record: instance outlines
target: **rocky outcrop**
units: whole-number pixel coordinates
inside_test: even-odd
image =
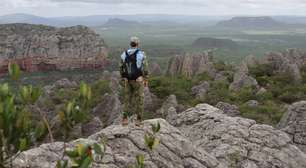
[[[102,38],[97,34],[95,32],[84,26],[78,26],[63,28],[58,28],[40,25],[20,24],[8,24],[6,25],[0,25],[0,72],[6,72],[8,64],[11,62],[15,62],[19,64],[22,70],[27,71],[38,71],[59,70],[74,69],[87,68],[94,69],[103,67],[107,62],[106,58],[107,52],[106,46]]]
[[[203,82],[199,85],[192,87],[191,91],[193,96],[197,96],[195,97],[199,99],[199,100],[203,100],[207,94],[210,88],[210,86],[209,82],[205,81]]]
[[[122,111],[122,105],[120,101],[118,96],[114,94],[108,94],[104,95],[102,102],[97,105],[94,109],[92,113],[93,116],[98,116],[102,122],[104,127],[106,127],[112,124],[119,123]]]
[[[213,55],[212,51],[206,51],[208,52],[196,53],[187,53],[186,55],[182,56],[177,56],[173,57],[170,59],[167,71],[168,76],[169,75],[182,75],[188,77],[192,77],[193,75],[200,74],[205,72],[212,77],[215,77],[216,71],[213,65],[212,58],[213,60]]]
[[[293,144],[291,143],[291,139],[285,132],[277,130],[270,126],[257,124],[252,120],[235,117],[230,117],[226,115],[220,110],[204,103],[194,107],[178,115],[175,126],[185,134],[198,148],[202,148],[209,153],[213,154],[220,162],[228,167],[255,168],[271,168],[275,167],[282,168],[301,168],[306,167],[306,155]]]
[[[287,112],[286,112],[278,125],[278,128],[282,129],[284,131],[289,134],[294,144],[296,144],[300,149],[306,153],[306,101],[302,101],[293,104],[289,107]]]
[[[149,168],[215,168],[284,168],[302,168],[306,167],[306,154],[304,153],[292,143],[291,139],[285,132],[275,129],[271,126],[256,124],[255,121],[238,117],[231,117],[225,114],[221,110],[206,104],[200,104],[195,107],[176,115],[175,120],[172,120],[172,126],[162,119],[146,120],[143,127],[135,127],[132,125],[125,127],[118,125],[112,125],[91,136],[86,139],[82,139],[69,143],[68,147],[81,142],[89,144],[97,142],[101,142],[101,139],[107,140],[106,149],[106,153],[103,158],[98,158],[92,167],[103,167],[124,168],[131,164],[135,163],[135,156],[142,153],[145,157],[145,166]],[[63,143],[44,144],[39,147],[21,153],[14,162],[14,167],[18,168],[23,167],[54,167],[56,160],[60,159],[62,152]],[[145,148],[143,137],[145,133],[150,131],[150,125],[158,122],[161,124],[161,130],[157,136],[160,140],[160,144],[151,152]]]
[[[170,95],[164,102],[162,105],[162,106],[157,112],[157,113],[165,118],[168,116],[169,109],[172,108],[176,109],[178,106],[178,104],[177,99],[175,95]]]
[[[218,102],[216,106],[216,108],[218,108],[223,111],[226,115],[234,117],[238,116],[240,113],[238,106],[223,102]]]
[[[145,157],[145,164],[146,168],[186,168],[184,167],[193,168],[209,168],[222,167],[217,160],[217,159],[203,150],[195,147],[179,130],[168,124],[165,120],[159,119],[144,121],[144,126],[141,128],[131,126],[125,127],[113,125],[87,138],[74,141],[66,146],[70,147],[74,144],[82,143],[91,144],[96,142],[100,143],[102,139],[107,139],[106,152],[103,158],[97,158],[95,163],[92,167],[98,168],[102,167],[115,168],[125,168],[136,162],[135,156],[142,153]],[[56,161],[60,159],[63,151],[63,143],[58,142],[51,144],[45,144],[20,154],[13,164],[15,168],[31,167],[32,168],[46,168],[55,167]],[[143,138],[145,133],[150,131],[150,125],[158,122],[161,124],[161,130],[158,136],[160,143],[151,153],[145,146]]]
[[[263,64],[267,64],[270,65],[274,73],[287,73],[291,75],[292,79],[296,82],[300,82],[302,77],[301,76],[300,68],[306,63],[306,53],[302,52],[301,50],[295,49],[289,49],[283,52],[273,52],[267,53],[262,62]]]
[[[243,62],[240,66],[237,71],[234,75],[234,79],[232,83],[230,85],[230,89],[236,91],[238,91],[242,89],[242,88],[249,87],[253,88],[258,90],[259,88],[258,81],[257,83],[256,79],[249,75],[249,72],[247,64]]]
[[[160,64],[155,63],[151,63],[149,66],[149,71],[150,75],[162,75],[162,71],[160,66],[158,65]]]

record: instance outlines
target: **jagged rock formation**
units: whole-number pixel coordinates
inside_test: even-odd
[[[257,124],[252,120],[235,117],[230,117],[226,115],[220,110],[204,103],[194,107],[178,115],[175,126],[180,130],[199,148],[201,148],[213,155],[222,163],[228,167],[255,168],[271,168],[275,167],[282,168],[301,168],[306,167],[306,155],[291,143],[290,137],[284,132],[277,130],[270,126]]]
[[[247,64],[243,62],[237,71],[234,75],[234,79],[230,86],[230,89],[235,91],[239,91],[241,89],[245,87],[250,87],[255,89],[259,89],[259,86],[257,81],[256,80],[256,79],[249,75],[249,72]]]
[[[184,56],[177,56],[173,57],[170,59],[167,71],[168,76],[169,75],[183,75],[187,77],[192,77],[193,75],[200,74],[205,72],[209,75],[213,77],[215,76],[216,72],[215,68],[213,66],[213,61],[212,63],[213,55],[212,51],[206,51],[208,52],[196,53],[191,53],[193,54],[188,53]]]
[[[160,68],[159,64],[155,63],[151,63],[149,66],[149,69],[150,75],[161,75],[162,73],[161,66]]]
[[[298,49],[287,49],[286,51],[282,52],[273,52],[267,53],[262,62],[260,63],[264,64],[268,64],[271,66],[274,73],[282,73],[284,72],[289,74],[292,75],[293,80],[297,81],[295,82],[300,82],[302,77],[299,69],[306,63],[306,53]]]
[[[205,48],[209,49],[214,48],[223,48],[236,49],[238,48],[238,44],[232,40],[230,39],[218,39],[214,38],[202,37],[197,39],[193,42],[192,46],[198,48]]]
[[[156,119],[154,120],[145,121],[143,128],[137,128],[132,126],[124,127],[114,125],[102,130],[102,131],[91,136],[86,139],[74,141],[68,146],[72,146],[71,144],[76,144],[79,142],[91,144],[91,143],[100,142],[103,137],[107,139],[106,153],[103,159],[98,158],[92,167],[125,168],[135,163],[135,156],[142,153],[145,157],[145,164],[147,168],[158,168],[162,167],[169,168],[182,168],[186,167],[193,168],[210,168],[221,167],[217,159],[204,151],[197,148],[177,129],[172,126],[162,119]],[[22,153],[18,157],[14,163],[14,168],[22,168],[28,166],[32,168],[44,168],[55,167],[56,161],[61,158],[63,143],[57,142],[59,143],[45,144],[39,147]],[[158,122],[161,124],[161,130],[158,137],[160,139],[160,143],[152,153],[145,147],[143,138],[145,133],[150,130],[150,124],[154,124]]]
[[[107,62],[106,58],[107,52],[106,46],[102,38],[97,34],[95,32],[84,26],[77,26],[65,28],[58,28],[40,25],[22,24],[9,24],[5,25],[0,25],[0,72],[6,72],[9,62],[15,62],[19,64],[22,70],[27,71],[37,71],[60,70],[70,69],[89,68],[102,68]]]
[[[238,167],[243,168],[302,168],[306,167],[306,155],[291,142],[291,138],[283,131],[277,130],[270,126],[257,124],[252,120],[228,116],[218,109],[206,104],[200,104],[177,115],[175,120],[172,120],[173,127],[164,120],[160,119],[150,120],[144,122],[144,126],[140,128],[131,125],[127,127],[123,127],[119,125],[112,125],[85,139],[71,142],[69,146],[81,142],[89,143],[100,142],[101,139],[106,138],[107,140],[106,154],[103,159],[97,158],[96,162],[92,167],[101,167],[124,168],[135,162],[135,156],[138,154],[144,154],[146,167],[151,168],[187,168],[234,168]],[[27,166],[32,167],[54,167],[55,162],[61,157],[63,143],[45,144],[37,148],[22,152],[14,163],[14,167],[19,168]],[[153,152],[149,152],[145,147],[143,137],[145,133],[150,130],[150,124],[158,122],[161,122],[161,131],[158,136],[160,140],[160,144]]]
[[[287,112],[286,112],[278,125],[278,128],[282,129],[284,131],[289,134],[294,144],[296,144],[300,149],[306,153],[306,101],[302,101],[293,104],[289,107]]]

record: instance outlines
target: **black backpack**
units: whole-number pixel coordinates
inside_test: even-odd
[[[123,67],[123,72],[122,76],[123,78],[127,78],[129,80],[135,80],[139,77],[142,76],[142,72],[141,68],[138,68],[137,65],[137,54],[141,51],[137,49],[135,52],[130,55],[129,56],[128,51],[125,52],[126,56],[124,63],[122,69]]]

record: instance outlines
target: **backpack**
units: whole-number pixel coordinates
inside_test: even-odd
[[[129,55],[127,50],[125,53],[126,55],[125,60],[123,64],[123,72],[122,76],[123,78],[127,78],[129,80],[135,80],[139,77],[142,76],[142,72],[141,68],[138,68],[137,65],[137,54],[141,51],[137,49],[135,52],[130,55]]]

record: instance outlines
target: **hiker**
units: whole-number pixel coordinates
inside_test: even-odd
[[[128,117],[132,115],[136,115],[136,119],[135,124],[136,126],[140,126],[142,122],[142,117],[144,110],[144,87],[147,87],[148,83],[147,81],[148,77],[148,64],[146,56],[144,52],[139,49],[139,45],[140,41],[138,37],[131,37],[130,42],[130,48],[124,52],[121,56],[120,71],[122,79],[124,83],[124,109],[123,114],[122,125],[128,125]]]

